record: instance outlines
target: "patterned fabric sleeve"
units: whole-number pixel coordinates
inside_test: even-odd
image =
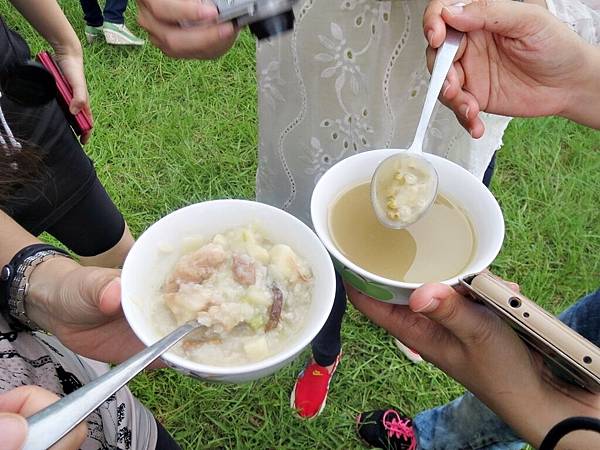
[[[600,44],[600,0],[546,0],[548,10],[560,20],[566,24],[588,42],[595,45]]]

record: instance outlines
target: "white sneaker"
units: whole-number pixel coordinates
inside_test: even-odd
[[[103,37],[103,26],[97,27],[90,26],[86,24],[85,27],[85,33],[86,39],[89,44],[91,44],[97,39]]]
[[[411,361],[416,364],[423,362],[422,358],[418,353],[406,346],[400,341],[398,339],[394,338],[394,342],[397,348]]]
[[[123,24],[117,24],[109,22],[104,22],[103,27],[103,32],[107,43],[113,45],[134,45],[139,46],[144,45],[145,41],[137,37]]]

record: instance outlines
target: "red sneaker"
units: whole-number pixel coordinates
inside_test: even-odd
[[[330,374],[327,368],[319,365],[313,361],[307,365],[298,377],[291,395],[291,407],[295,409],[299,416],[304,419],[311,419],[317,417],[323,410],[325,406],[330,383],[339,363],[342,354],[337,356]]]

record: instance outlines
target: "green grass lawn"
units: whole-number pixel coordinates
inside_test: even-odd
[[[246,32],[228,55],[215,62],[169,60],[149,44],[140,49],[111,48],[101,43],[85,47],[85,63],[96,127],[87,150],[95,162],[99,176],[124,214],[135,236],[163,215],[182,206],[207,199],[231,197],[253,198],[257,139],[256,83],[253,40]],[[289,406],[289,395],[296,375],[303,365],[303,357],[274,376],[249,384],[229,386],[201,383],[168,370],[139,375],[129,386],[156,415],[185,449],[225,448],[335,448],[344,449],[361,447],[354,435],[354,416],[361,410],[391,405],[411,414],[448,401],[462,393],[462,388],[429,364],[414,366],[395,351],[391,338],[350,307],[343,330],[345,356],[334,381],[326,410],[316,421],[304,422],[295,419]],[[492,269],[501,275],[520,284],[523,291],[555,314],[600,285],[600,134],[561,119],[514,120],[507,132],[492,187],[505,213],[507,241]],[[25,34],[36,52],[44,45],[11,10],[7,0],[0,0],[0,11]],[[77,0],[61,2],[78,33],[83,37],[83,19]],[[133,30],[138,31],[131,6],[127,20]]]

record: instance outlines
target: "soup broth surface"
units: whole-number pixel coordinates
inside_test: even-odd
[[[352,262],[371,273],[393,280],[416,283],[442,281],[452,278],[463,272],[471,261],[476,251],[476,239],[471,221],[462,209],[442,194],[438,194],[436,201],[429,211],[417,222],[406,228],[397,230],[387,228],[378,221],[372,207],[370,197],[370,183],[366,182],[349,189],[340,195],[330,209],[329,226],[336,247]]]

